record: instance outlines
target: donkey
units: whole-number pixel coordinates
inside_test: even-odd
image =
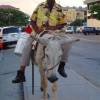
[[[58,81],[57,73],[57,69],[61,60],[63,53],[63,51],[61,45],[65,44],[69,44],[70,42],[70,46],[73,42],[78,41],[78,39],[72,39],[66,35],[64,33],[63,37],[62,35],[58,35],[54,33],[55,34],[48,32],[41,37],[33,37],[38,43],[38,48],[37,46],[36,54],[34,60],[35,58],[35,62],[39,67],[40,74],[41,84],[40,82],[41,86],[40,88],[43,93],[43,96],[44,100],[48,100],[48,92],[47,94],[48,80],[51,84],[52,96],[51,95],[52,99],[50,100],[57,100],[57,79]]]

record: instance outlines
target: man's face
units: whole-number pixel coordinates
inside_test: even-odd
[[[56,0],[47,0],[47,3],[49,7],[52,7],[54,5],[55,1]]]

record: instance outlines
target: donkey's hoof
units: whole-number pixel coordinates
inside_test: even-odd
[[[47,92],[47,97],[50,98],[49,92],[48,94]]]
[[[50,99],[50,97],[49,93],[47,93],[46,96],[41,97],[44,99],[42,100],[46,100]]]
[[[41,87],[40,86],[40,91],[43,92],[43,88]]]

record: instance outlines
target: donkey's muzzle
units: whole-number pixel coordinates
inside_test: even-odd
[[[48,78],[48,80],[52,83],[56,82],[58,80],[58,76],[57,78],[56,74],[52,73],[54,74],[51,74]]]

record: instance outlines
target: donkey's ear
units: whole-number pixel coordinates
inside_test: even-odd
[[[40,43],[44,45],[44,46],[48,46],[47,45],[49,42],[49,40],[42,37],[34,37],[35,40]]]
[[[61,45],[64,44],[71,42],[73,40],[66,38],[68,39],[63,39],[59,40],[59,41]]]
[[[63,39],[59,41],[61,45],[62,44],[65,44],[72,43],[80,41],[80,39],[72,38],[65,38],[67,39]]]

